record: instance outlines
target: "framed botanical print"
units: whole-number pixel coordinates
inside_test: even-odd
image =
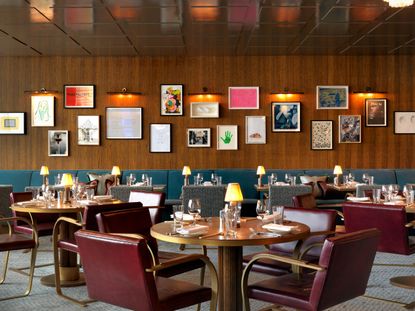
[[[265,144],[266,142],[266,117],[264,116],[246,116],[245,119],[245,140],[246,144]]]
[[[64,85],[64,108],[95,108],[95,85]]]
[[[98,115],[88,116],[90,115],[79,115],[77,120],[78,136],[78,145],[100,145],[100,116]]]
[[[31,96],[31,127],[54,127],[54,113],[55,97],[48,95],[39,95],[41,96],[35,95],[37,96]]]
[[[142,139],[142,128],[143,112],[143,108],[139,107],[106,107],[106,139]]]
[[[172,135],[171,133],[172,125],[170,122],[165,124],[150,124],[150,152],[168,153],[172,151],[171,147]]]
[[[51,156],[68,156],[69,154],[69,142],[68,131],[66,130],[49,130],[48,133],[48,155]]]
[[[229,87],[228,92],[228,105],[229,109],[259,109],[259,87]]]
[[[218,125],[217,128],[217,150],[237,150],[238,148],[238,126],[236,125]]]
[[[0,134],[10,134],[21,135],[26,134],[26,120],[25,122],[26,117],[26,113],[24,112],[0,112]]]
[[[394,114],[394,133],[397,134],[415,134],[415,111],[395,111]]]
[[[191,128],[187,129],[187,146],[190,147],[210,147],[211,145],[211,129],[209,128]]]
[[[317,109],[348,109],[349,107],[348,95],[349,89],[348,91],[348,86],[340,85],[335,86],[316,86],[316,103]]]
[[[301,109],[300,102],[273,102],[271,108],[272,106],[272,132],[300,132],[301,118]]]
[[[169,85],[171,84],[161,84],[161,103],[160,112],[162,116],[172,116],[183,115],[183,85],[179,84]]]
[[[333,121],[329,120],[311,120],[311,137],[310,141],[312,150],[333,150]]]
[[[365,112],[366,126],[371,127],[387,127],[387,99],[371,98],[366,98],[365,101]]]
[[[361,115],[339,115],[339,143],[361,143]]]

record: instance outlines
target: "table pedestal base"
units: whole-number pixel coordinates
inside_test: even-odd
[[[80,286],[85,284],[85,279],[83,273],[79,272],[79,268],[77,267],[60,267],[60,279],[61,287],[71,287]],[[55,287],[55,274],[50,274],[52,275],[48,275],[41,278],[41,284],[51,287]]]

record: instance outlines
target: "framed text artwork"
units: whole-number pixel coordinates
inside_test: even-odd
[[[106,139],[142,139],[142,128],[143,108],[139,107],[106,107]]]
[[[236,125],[218,125],[217,128],[217,150],[237,150],[238,148],[238,126]]]
[[[95,108],[95,85],[64,85],[64,108]]]
[[[69,154],[69,146],[68,131],[66,130],[49,130],[48,133],[48,155],[51,156],[68,156]]]
[[[361,143],[361,115],[339,115],[339,143]]]
[[[150,124],[150,152],[168,153],[171,152],[171,147],[172,133],[171,135],[172,124],[167,123],[165,124]]]
[[[228,92],[228,105],[229,109],[259,109],[259,87],[229,87]]]
[[[245,140],[246,144],[265,144],[266,142],[266,117],[264,116],[246,116],[245,119],[245,127],[246,131],[245,136]]]
[[[311,140],[310,138],[311,144],[311,150],[329,150],[333,149],[333,121],[329,120],[311,120]]]
[[[371,98],[366,98],[365,101],[365,112],[366,126],[371,127],[387,127],[387,99]]]
[[[317,109],[349,109],[348,94],[348,86],[344,86],[340,85],[341,86],[316,86],[316,101]]]
[[[301,110],[300,102],[272,102],[272,132],[300,132]]]
[[[55,97],[48,95],[43,95],[39,96],[38,95],[34,96],[31,96],[31,127],[54,127],[54,107]]]
[[[0,134],[7,134],[24,135],[26,132],[25,117],[26,113],[24,112],[0,112]]]
[[[165,84],[161,84],[161,104],[160,111],[162,116],[172,116],[183,115],[183,85],[179,84],[171,85]]]
[[[187,146],[190,147],[210,147],[211,145],[211,129],[209,128],[191,128],[187,129]]]
[[[394,133],[397,134],[415,134],[415,111],[395,111],[394,114]]]
[[[77,120],[78,134],[78,145],[100,145],[100,116],[98,115],[88,116],[90,115],[79,115]]]

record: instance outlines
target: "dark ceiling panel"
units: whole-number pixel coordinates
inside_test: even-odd
[[[373,30],[370,34],[375,35],[403,35],[405,34],[410,35],[414,35],[415,33],[415,23],[409,23],[403,22],[405,23],[383,23],[381,24]]]
[[[120,21],[137,22],[145,23],[146,22],[153,23],[151,22],[166,23],[176,23],[181,22],[180,12],[177,7],[131,7],[127,8],[123,7],[109,7],[109,11],[115,19]]]
[[[338,22],[340,23],[321,23],[316,26],[311,32],[311,34],[316,35],[330,35],[328,36],[337,35],[347,35],[347,34],[351,35],[359,33],[366,27],[367,27],[368,23],[342,23]]]
[[[410,40],[410,37],[407,35],[394,35],[384,36],[372,35],[369,35],[365,36],[360,40],[356,43],[353,45],[358,46],[387,46],[392,48],[396,46],[399,46]]]
[[[293,23],[306,22],[314,16],[315,12],[315,8],[305,8],[298,6],[283,6],[281,7],[265,7],[261,8],[260,14],[258,22],[261,23]]]
[[[129,34],[132,36],[149,36],[172,35],[181,35],[181,25],[178,23],[162,23],[164,24],[158,23],[119,23],[124,32]]]

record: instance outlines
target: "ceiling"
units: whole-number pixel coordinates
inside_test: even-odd
[[[81,56],[196,55],[306,55],[415,54],[415,6],[398,9],[391,8],[381,0],[175,0],[0,0],[0,56]]]

